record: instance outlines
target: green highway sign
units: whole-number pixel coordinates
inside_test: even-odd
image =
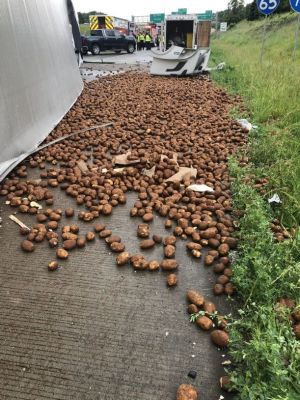
[[[187,8],[179,8],[178,10],[178,14],[182,15],[186,15],[187,13]]]
[[[197,14],[197,17],[199,21],[207,21],[212,20],[213,16],[213,14],[211,10],[208,10],[204,13]]]
[[[165,19],[165,14],[163,13],[159,13],[161,14],[150,14],[150,22],[155,24],[163,22]]]

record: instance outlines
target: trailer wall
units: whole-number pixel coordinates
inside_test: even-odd
[[[74,43],[69,16],[71,0],[0,0],[0,72],[0,180],[20,161],[43,141],[74,103],[82,90],[83,85],[78,66],[78,62],[74,49]]]

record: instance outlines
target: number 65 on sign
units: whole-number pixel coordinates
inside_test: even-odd
[[[258,9],[261,13],[265,15],[269,15],[273,13],[278,7],[280,3],[280,0],[256,0],[256,2]],[[295,2],[299,2],[299,9],[300,7],[300,0],[292,0]]]

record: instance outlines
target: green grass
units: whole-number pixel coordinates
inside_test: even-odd
[[[80,33],[85,36],[89,36],[90,34],[90,27],[89,25],[81,24],[79,26],[80,29]]]
[[[251,133],[248,147],[245,151],[250,160],[248,167],[241,168],[236,160],[232,160],[230,166],[231,174],[235,178],[232,188],[235,209],[244,212],[239,221],[239,233],[240,237],[239,256],[233,267],[235,284],[241,306],[240,315],[230,326],[231,345],[230,350],[235,366],[230,372],[233,385],[237,392],[237,398],[244,400],[295,400],[300,398],[300,345],[293,333],[289,322],[287,310],[279,312],[274,308],[279,297],[291,297],[300,305],[300,233],[299,229],[300,213],[300,45],[296,60],[292,62],[292,56],[296,23],[295,14],[287,14],[269,19],[264,59],[261,66],[259,59],[263,25],[263,21],[249,22],[242,22],[223,36],[214,39],[212,44],[213,60],[217,63],[225,61],[227,65],[225,71],[213,73],[213,79],[233,93],[241,95],[248,110],[244,115],[259,126],[258,130]],[[275,213],[268,205],[267,198],[274,192],[279,194],[283,202],[282,206],[275,214],[287,228],[294,227],[296,233],[292,239],[281,243],[276,243],[270,228],[270,222]],[[270,178],[264,197],[256,191],[251,183],[245,184],[245,178],[251,176]]]

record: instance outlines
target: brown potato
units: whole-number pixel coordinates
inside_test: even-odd
[[[74,215],[74,209],[72,208],[67,208],[65,211],[65,216],[68,217],[73,217]]]
[[[198,392],[196,388],[194,386],[186,384],[181,384],[177,390],[176,399],[177,400],[198,400]]]
[[[211,339],[213,343],[217,346],[222,348],[227,347],[228,347],[229,343],[229,337],[228,333],[223,330],[222,330],[216,329],[218,330],[214,330],[211,334]]]
[[[149,249],[155,246],[155,243],[153,239],[146,239],[142,241],[141,240],[140,247],[142,249]]]
[[[33,252],[35,250],[35,246],[34,245],[31,241],[27,240],[25,240],[21,243],[21,247],[23,251],[28,252]]]
[[[202,247],[201,244],[192,242],[188,242],[190,243],[187,243],[186,248],[189,250],[194,250],[201,251]]]
[[[199,308],[194,304],[189,304],[187,308],[188,313],[191,314],[197,314],[199,312]]]
[[[187,295],[186,294],[187,299],[190,303],[194,304],[199,307],[203,307],[205,301],[204,296],[199,293],[199,292],[192,290],[188,290]]]
[[[176,248],[175,247],[171,245],[166,245],[168,246],[165,246],[164,250],[164,254],[166,258],[172,258],[174,257],[176,252]]]
[[[61,248],[59,248],[58,250],[57,248],[56,254],[57,258],[62,259],[67,259],[69,255],[67,251],[65,249]]]
[[[209,318],[205,316],[201,316],[196,319],[196,324],[202,329],[206,331],[208,331],[213,328],[213,323],[210,318]]]
[[[91,232],[87,232],[86,235],[86,240],[90,242],[91,241],[95,240],[95,233],[90,231]]]
[[[220,294],[224,293],[224,286],[220,284],[215,284],[213,290],[215,295],[222,295]]]
[[[138,224],[137,236],[141,238],[148,238],[150,234],[150,228],[148,224],[140,224],[139,226]]]
[[[99,233],[107,228],[106,227],[104,224],[100,223],[98,225],[97,223],[94,227],[94,229],[96,233]]]
[[[174,274],[169,274],[167,277],[167,285],[170,287],[176,286],[178,281],[177,278],[178,277]]]
[[[48,265],[48,270],[50,271],[54,271],[58,269],[58,262],[56,261],[51,261]]]
[[[142,216],[144,217],[142,217],[145,222],[151,222],[153,219],[153,214],[151,213],[147,213]]]
[[[63,242],[63,248],[67,250],[71,250],[75,248],[76,248],[77,242],[76,244],[76,240],[67,240]]]
[[[159,244],[162,243],[162,236],[158,235],[153,235],[152,238],[155,242],[155,243]]]
[[[155,271],[159,270],[160,266],[160,263],[158,261],[152,260],[154,261],[150,261],[149,264],[149,271]]]
[[[123,266],[127,264],[130,260],[131,257],[129,253],[127,252],[123,252],[116,257],[116,262],[118,266]]]
[[[116,242],[112,242],[114,243],[111,243],[110,247],[113,252],[120,252],[118,253],[124,252],[125,249],[125,245],[122,243]]]
[[[104,230],[99,233],[99,237],[102,238],[106,238],[111,235],[112,235],[112,231],[110,230],[104,229],[106,230]]]
[[[105,215],[110,215],[112,212],[112,206],[109,204],[105,204],[104,206],[103,204],[102,213]]]
[[[224,243],[222,244],[218,247],[218,251],[221,256],[226,256],[229,252],[230,248],[228,244]]]
[[[110,245],[111,243],[116,242],[121,243],[121,241],[122,241],[120,236],[116,235],[110,235],[112,236],[107,236],[109,237],[105,238],[105,242]]]
[[[176,270],[178,267],[178,262],[174,259],[164,259],[160,264],[161,269],[165,271],[169,271]]]
[[[169,245],[173,245],[173,246],[175,245],[177,240],[175,236],[169,236],[165,237],[163,242],[165,246]]]
[[[207,301],[205,301],[203,308],[206,313],[211,314],[215,313],[216,311],[216,307],[214,303]]]
[[[78,237],[76,243],[77,247],[79,248],[83,248],[86,244],[86,238],[84,237]]]
[[[211,255],[206,255],[205,258],[204,262],[206,266],[211,266],[214,262],[214,257]]]

